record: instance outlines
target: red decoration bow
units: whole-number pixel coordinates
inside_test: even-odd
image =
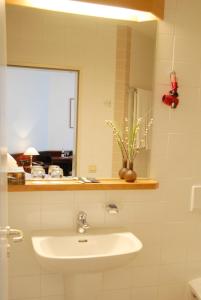
[[[169,94],[167,94],[163,95],[162,99],[163,103],[169,106],[170,106],[175,109],[178,106],[179,102],[178,96],[179,96],[177,92],[178,86],[176,75],[176,74],[173,70],[170,75],[170,79],[172,88],[169,92]]]

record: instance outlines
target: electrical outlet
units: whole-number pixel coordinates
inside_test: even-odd
[[[96,173],[96,165],[89,165],[88,168],[88,172],[91,173]]]

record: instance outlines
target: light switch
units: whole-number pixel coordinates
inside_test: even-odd
[[[193,185],[192,187],[191,194],[190,207],[190,211],[199,210],[200,210],[201,213],[201,185]]]
[[[96,165],[89,165],[88,168],[88,172],[91,173],[96,173]]]

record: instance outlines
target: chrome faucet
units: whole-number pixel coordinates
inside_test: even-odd
[[[80,233],[85,233],[86,231],[86,230],[90,228],[89,224],[88,224],[86,219],[87,217],[87,213],[83,211],[81,211],[78,213],[77,220],[77,231]]]

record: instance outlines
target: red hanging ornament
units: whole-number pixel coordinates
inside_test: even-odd
[[[176,76],[176,72],[172,71],[170,75],[170,79],[172,88],[169,92],[169,94],[167,94],[163,95],[162,99],[163,103],[169,106],[174,109],[178,106],[179,102],[179,98],[178,97],[179,95],[177,91],[178,87],[177,79]]]

